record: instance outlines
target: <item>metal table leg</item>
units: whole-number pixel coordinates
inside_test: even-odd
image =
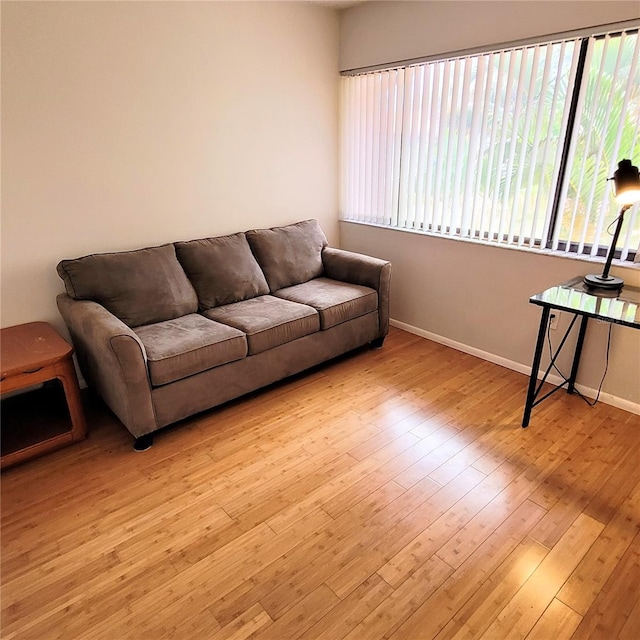
[[[522,426],[524,428],[528,427],[532,408],[536,394],[536,387],[537,375],[541,360],[546,329],[549,320],[550,312],[550,307],[544,306],[542,312],[537,340],[534,355],[525,408],[523,417]]]
[[[579,366],[583,346],[588,320],[588,316],[582,316],[581,322],[578,335],[571,372],[568,384],[568,393],[573,394],[575,390],[575,383]]]

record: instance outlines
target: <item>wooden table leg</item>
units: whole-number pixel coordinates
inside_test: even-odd
[[[81,400],[79,387],[72,359],[68,358],[56,364],[56,377],[61,381],[63,388],[69,412],[72,425],[72,432],[73,440],[76,441],[84,439],[87,433],[87,428]]]

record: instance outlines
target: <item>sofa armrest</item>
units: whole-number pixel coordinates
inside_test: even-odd
[[[88,300],[76,300],[63,293],[57,297],[57,305],[71,336],[81,370],[88,384],[98,393],[136,439],[155,430],[157,423],[151,393],[145,348],[135,333],[129,327],[99,304]]]
[[[387,335],[389,328],[389,300],[391,269],[391,262],[362,254],[329,247],[325,247],[322,252],[322,257],[325,274],[330,278],[346,282],[367,286],[376,290],[378,294],[378,304],[380,339]]]

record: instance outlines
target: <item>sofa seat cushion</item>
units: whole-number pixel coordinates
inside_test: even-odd
[[[309,306],[268,295],[255,298],[215,308],[204,312],[206,317],[231,326],[244,332],[247,337],[249,355],[253,355],[278,346],[296,339],[319,331],[319,317],[317,311]]]
[[[144,325],[173,319],[197,311],[198,303],[196,293],[177,259],[174,246],[169,244],[160,246],[131,251],[90,255],[81,258],[61,261],[56,268],[63,281],[68,295],[75,299],[92,300],[100,304],[130,327]]]
[[[175,243],[176,252],[179,260],[187,274],[197,293],[200,309],[205,310],[213,307],[240,301],[269,293],[269,288],[264,275],[251,250],[244,233],[238,233],[232,235]]]
[[[272,295],[291,301],[311,306],[319,311],[321,329],[326,329],[377,310],[378,300],[376,291],[368,287],[320,277],[301,284],[279,290]]]
[[[253,230],[246,232],[246,237],[257,260],[264,273],[271,292],[310,280],[323,274],[322,250],[327,246],[327,240],[317,220],[307,220],[290,225],[268,229]]]
[[[160,386],[242,358],[247,355],[247,343],[245,335],[239,330],[227,325],[218,323],[197,314],[190,314],[180,318],[135,328],[134,332],[138,335],[146,350],[150,377],[153,386]]]

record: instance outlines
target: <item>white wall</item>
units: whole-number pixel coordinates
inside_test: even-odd
[[[49,320],[61,329],[54,298],[63,287],[54,270],[59,259],[280,224],[308,217],[318,217],[332,244],[337,242],[338,18],[333,10],[304,3],[184,2],[1,2],[2,16],[2,326],[37,320]],[[342,246],[393,260],[392,318],[528,366],[538,318],[537,309],[527,303],[528,296],[570,275],[598,270],[587,263],[415,236],[406,244],[405,233],[341,224]],[[637,16],[638,2],[542,2],[488,3],[466,2],[367,3],[342,12],[340,67],[349,68],[475,46],[489,39],[502,42],[526,36]],[[615,326],[612,365],[604,390],[623,399],[639,403],[639,332]],[[585,354],[584,383],[597,387],[603,348],[602,328],[597,326]],[[423,276],[441,272],[446,281]],[[626,278],[638,274],[624,268]]]
[[[386,258],[393,262],[391,317],[425,335],[431,334],[446,343],[453,343],[520,370],[530,368],[540,315],[539,308],[527,302],[530,296],[576,275],[600,272],[603,264],[437,238],[344,222],[341,226],[341,245],[345,248]],[[380,2],[366,3],[343,12],[341,22],[341,68],[348,69],[417,57],[567,30],[605,22],[640,18],[640,2],[483,2],[479,0],[471,2]],[[603,389],[608,402],[640,413],[640,331],[615,325],[613,329],[610,366]],[[597,389],[603,372],[608,327],[591,321],[578,380],[584,388]],[[638,266],[613,269],[630,284],[640,285],[640,272]],[[552,336],[558,342],[562,334],[561,326]],[[565,357],[561,363],[568,372],[568,361]]]
[[[513,0],[426,0],[422,1],[373,1],[342,11],[340,29],[340,70],[346,70],[458,51],[491,44],[496,44],[622,21],[640,19],[640,3],[636,0]]]
[[[281,224],[315,216],[333,243],[337,243],[338,12],[304,3],[168,2],[2,2],[2,327],[41,319],[62,327],[54,300],[63,287],[54,269],[58,261],[94,252],[120,250]]]
[[[535,253],[426,236],[408,232],[343,222],[341,226],[342,247],[392,261],[391,317],[399,326],[520,371],[530,370],[541,313],[540,308],[528,302],[530,296],[580,274],[601,272],[602,265],[586,263],[572,258],[545,256]],[[640,331],[613,325],[609,370],[603,388],[603,400],[629,410],[640,412]],[[597,389],[604,372],[608,325],[592,320],[589,325],[578,380],[582,391]],[[558,345],[570,320],[570,314],[561,314],[558,328],[551,333],[552,344]],[[624,277],[629,284],[640,285],[640,272],[636,269],[613,269],[612,273]],[[570,371],[569,352],[562,354],[561,367],[567,376]],[[575,333],[568,343],[569,351],[575,343]],[[523,399],[527,387],[523,384]]]

